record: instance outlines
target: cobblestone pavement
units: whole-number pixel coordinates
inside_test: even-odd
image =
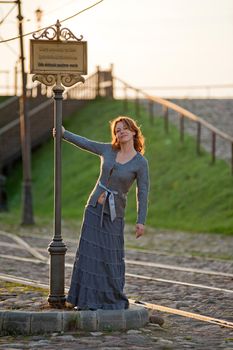
[[[227,134],[233,137],[233,99],[172,99],[170,101],[184,108],[200,117]],[[217,136],[216,139],[216,156],[225,160],[230,161],[231,159],[231,146],[230,142],[226,142],[221,138]],[[207,129],[203,127],[201,133],[201,145],[209,152],[211,152],[211,132]],[[197,132],[197,125],[185,118],[185,131],[192,135],[196,138]],[[175,112],[169,109],[169,120],[179,127],[179,115]],[[163,115],[161,106],[157,104],[154,104],[154,115]]]
[[[131,228],[127,225],[125,234],[126,248],[126,259],[147,262],[172,265],[173,270],[143,265],[126,264],[126,273],[153,277],[161,280],[143,280],[127,276],[125,290],[130,298],[204,315],[233,322],[233,277],[225,275],[233,273],[233,237],[216,234],[191,234],[184,232],[173,232],[148,230],[145,236],[139,240],[135,240],[134,236],[131,232]],[[162,327],[151,323],[146,327],[142,329],[123,332],[112,332],[72,333],[45,335],[25,337],[0,337],[0,349],[58,349],[113,349],[131,349],[135,350],[144,349],[233,349],[233,330],[197,320],[167,313],[155,312],[166,320]],[[41,263],[26,262],[0,257],[0,272],[41,281],[48,284],[48,265]],[[0,308],[7,308],[11,307],[35,310],[45,297],[43,293],[28,290],[22,294],[17,288],[0,303]],[[47,255],[46,248],[51,239],[50,232],[36,232],[20,229],[20,236],[43,255]],[[33,259],[30,253],[14,245],[9,247],[6,243],[15,244],[10,238],[0,234],[2,253],[12,256],[19,256]],[[68,247],[66,262],[72,264],[77,244],[77,237],[66,228],[63,233],[64,240]],[[175,270],[175,266],[206,270],[210,270],[225,273],[221,276]],[[161,279],[173,280],[221,288],[226,291],[201,288],[200,286],[191,286],[169,283]],[[72,268],[66,266],[66,284],[68,287]],[[137,250],[131,248],[137,246]]]

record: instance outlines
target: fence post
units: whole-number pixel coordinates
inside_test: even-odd
[[[183,142],[184,140],[184,118],[183,114],[180,113],[180,141]]]
[[[233,176],[233,143],[231,143],[231,172]]]
[[[154,123],[154,104],[152,100],[148,99],[149,107],[150,122],[153,126]]]
[[[91,98],[89,98],[90,86],[90,82],[87,78],[86,81],[86,90],[85,88],[86,92],[86,98],[89,99]]]
[[[164,123],[165,132],[168,133],[169,133],[169,121],[168,108],[165,106],[163,106]]]
[[[140,109],[139,102],[138,93],[139,93],[138,89],[134,90],[136,91],[135,104],[135,112],[138,117],[140,114]]]
[[[199,122],[197,122],[197,145],[196,150],[198,155],[202,154],[201,153],[200,149],[201,139],[201,123]]]
[[[110,78],[111,84],[109,92],[109,97],[113,99],[114,99],[114,91],[115,93],[114,88],[114,84],[113,69],[114,65],[112,63],[110,66]]]
[[[97,74],[96,72],[93,76],[91,84],[92,88],[91,90],[92,92],[92,99],[95,99],[96,97],[96,90],[97,78]]]
[[[97,80],[96,85],[96,97],[97,99],[100,95],[100,67],[98,66],[95,68],[97,69],[96,76]]]
[[[215,162],[216,145],[216,133],[214,132],[212,132],[212,164],[216,163]]]
[[[124,111],[127,112],[128,110],[128,106],[127,91],[127,86],[128,85],[124,84]]]

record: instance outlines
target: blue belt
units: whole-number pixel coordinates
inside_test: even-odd
[[[111,190],[105,186],[100,182],[98,184],[101,188],[105,190],[105,198],[103,204],[101,215],[101,225],[102,227],[103,219],[103,215],[106,199],[108,198],[110,213],[111,221],[113,222],[116,217],[116,213],[115,202],[114,195],[116,195],[119,193],[116,191]]]

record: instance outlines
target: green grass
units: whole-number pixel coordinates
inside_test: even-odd
[[[149,159],[151,184],[147,225],[158,228],[181,230],[196,232],[211,232],[233,234],[233,178],[230,173],[230,166],[221,160],[217,160],[215,165],[210,165],[210,155],[203,152],[201,156],[196,156],[195,140],[186,135],[184,144],[180,143],[177,128],[170,126],[168,136],[164,131],[162,118],[156,118],[153,127],[149,121],[149,117],[145,111],[141,111],[140,116],[135,118],[141,126],[146,139],[146,151],[145,156]],[[63,142],[62,148],[63,170],[62,197],[63,220],[81,220],[84,208],[89,194],[97,179],[99,171],[99,158],[87,152],[82,151],[67,143]],[[32,160],[34,210],[37,222],[42,223],[47,220],[52,220],[53,212],[53,141],[51,137],[51,141],[33,153]],[[71,118],[64,124],[67,129],[93,139],[103,141],[110,141],[109,121],[124,112],[122,101],[109,101],[101,100],[92,102]],[[21,186],[21,168],[19,164],[8,179],[7,188],[9,196],[10,214],[0,214],[0,220],[8,223],[20,220]],[[126,214],[126,222],[135,223],[136,216],[135,185],[129,193]],[[127,114],[133,117],[135,116],[135,108],[131,105]]]
[[[0,291],[0,295],[4,295],[6,292],[11,294],[15,294],[31,292],[40,292],[42,295],[47,296],[49,291],[43,288],[26,285],[20,284],[20,283],[4,281],[1,281]]]
[[[8,99],[12,97],[13,96],[0,96],[0,103],[1,103]]]

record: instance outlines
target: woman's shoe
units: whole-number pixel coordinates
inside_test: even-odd
[[[68,309],[74,309],[75,305],[66,301],[65,303],[65,307]]]

